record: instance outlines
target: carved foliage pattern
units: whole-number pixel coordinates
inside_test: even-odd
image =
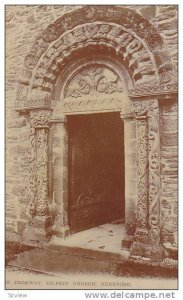
[[[159,216],[160,210],[159,204],[160,182],[160,163],[159,134],[159,109],[157,100],[149,100],[148,118],[149,136],[148,134],[149,146],[149,216],[150,236],[152,241],[157,244],[160,240]]]
[[[50,91],[46,91],[44,90],[40,87],[39,86],[33,89],[31,89],[31,97],[28,96],[28,94],[29,86],[19,83],[18,85],[16,97],[15,107],[20,110],[23,109],[23,110],[32,108],[37,107],[50,107],[51,103],[51,96]]]
[[[51,111],[49,110],[35,110],[30,112],[30,118],[31,126],[34,127],[49,127],[50,118],[51,114]]]
[[[47,154],[48,148],[47,150],[48,144],[48,139],[47,134],[48,136],[48,129],[44,128],[40,129],[36,129],[36,144],[37,164],[37,201],[36,208],[38,217],[39,216],[44,216],[48,214],[48,202],[47,204],[48,196],[48,186],[47,169],[48,159]]]
[[[160,161],[159,138],[159,109],[157,100],[150,100],[148,101],[134,102],[134,111],[137,116],[136,118],[137,126],[137,152],[138,174],[138,206],[137,204],[138,212],[138,228],[147,227],[149,228],[149,234],[150,240],[153,245],[158,245],[160,241],[160,234],[159,219],[160,209],[159,205],[160,177]],[[148,225],[147,222],[147,211],[148,213]]]
[[[122,84],[119,80],[118,76],[113,72],[105,68],[99,67],[91,67],[86,70],[83,71],[75,76],[69,84],[69,85],[66,90],[65,96],[68,97],[72,97],[76,98],[81,97],[84,95],[93,95],[97,93],[104,93],[111,94],[115,92],[122,92],[123,90]]]
[[[28,206],[26,212],[28,218],[35,216],[36,212],[36,200],[37,184],[36,186],[37,181],[36,174],[37,174],[36,157],[36,151],[35,132],[35,128],[31,128],[30,131],[30,166],[29,189],[29,199]]]
[[[177,84],[175,83],[169,83],[171,84],[155,85],[150,85],[150,84],[142,86],[138,86],[134,89],[128,90],[128,93],[129,97],[137,97],[154,95],[154,96],[166,94],[173,93],[177,93]]]
[[[137,209],[137,228],[147,228],[148,205],[148,146],[147,117],[145,116],[137,116],[136,119],[137,141],[137,185],[138,189],[137,194],[138,198]]]
[[[48,129],[49,123],[50,111],[44,110],[37,110],[35,111],[31,111],[30,114],[31,131],[30,132],[30,197],[28,206],[27,210],[27,214],[29,217],[33,217],[37,215],[40,216],[44,216],[48,214],[48,205],[47,201],[48,197],[48,181],[47,174],[48,156],[47,151],[48,153]]]

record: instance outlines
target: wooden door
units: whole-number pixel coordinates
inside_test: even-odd
[[[69,223],[71,232],[76,232],[100,225],[116,219],[124,217],[124,134],[123,123],[118,113],[104,113],[102,114],[80,115],[68,117],[69,153]]]

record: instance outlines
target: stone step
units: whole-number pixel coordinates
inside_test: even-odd
[[[69,249],[69,247],[64,247],[56,250],[50,249],[33,249],[20,254],[14,259],[9,262],[8,265],[40,272],[45,273],[51,273],[56,275],[61,272],[68,273],[104,273],[113,274],[116,272],[118,264],[117,256],[112,257],[112,255],[106,254],[102,252],[92,251],[87,249],[86,253],[84,248],[81,252],[81,249],[77,248]],[[126,259],[121,257],[121,262]],[[67,253],[64,252],[67,251]]]
[[[104,275],[125,276],[145,277],[146,276],[157,277],[176,278],[178,271],[176,261],[168,265],[165,263],[152,263],[145,260],[137,260],[137,261],[128,259],[125,255],[120,257],[115,255],[115,253],[111,254],[100,251],[88,251],[88,249],[80,249],[76,247],[60,247],[59,249],[55,250],[47,248],[45,249],[35,248],[24,252],[20,254],[15,258],[9,261],[8,266],[24,270],[30,270],[28,271],[59,276],[62,274],[71,274],[77,281],[77,275],[81,274],[86,275],[99,275],[106,274]]]

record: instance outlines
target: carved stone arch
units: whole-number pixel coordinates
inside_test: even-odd
[[[123,63],[127,68],[134,82],[134,86],[145,83],[146,85],[153,82],[155,85],[172,81],[173,66],[169,54],[163,49],[163,39],[153,26],[143,17],[132,10],[124,7],[108,6],[86,6],[63,16],[48,26],[46,30],[36,40],[30,52],[25,59],[25,64],[17,91],[17,109],[24,109],[37,106],[42,107],[50,106],[50,101],[52,97],[51,93],[61,70],[71,57],[74,56],[74,52],[86,47],[98,47],[98,49],[107,49],[108,54],[113,53],[120,57]]]
[[[144,74],[154,75],[156,72],[156,68],[155,63],[151,54],[147,49],[142,40],[137,39],[135,35],[128,32],[121,26],[115,24],[101,23],[97,23],[93,24],[86,24],[63,35],[48,51],[45,55],[43,59],[46,58],[46,65],[49,66],[48,71],[45,75],[45,78],[51,78],[53,82],[55,78],[60,71],[64,66],[64,62],[65,58],[70,59],[75,56],[75,52],[83,49],[88,50],[89,47],[92,48],[93,52],[101,50],[109,55],[116,55],[121,60],[128,70],[134,82],[138,82]],[[39,70],[39,63],[36,68]],[[145,66],[141,66],[142,61]]]
[[[28,54],[25,60],[25,65],[31,69],[35,67],[41,55],[48,49],[50,44],[55,41],[65,32],[72,29],[77,26],[87,23],[106,22],[122,25],[125,29],[129,31],[145,41],[147,45],[151,52],[158,51],[156,50],[163,51],[163,39],[157,31],[149,21],[131,9],[123,7],[109,6],[86,6],[70,13],[66,14],[59,18],[53,23],[48,26],[46,30],[36,40],[33,46],[30,54]]]

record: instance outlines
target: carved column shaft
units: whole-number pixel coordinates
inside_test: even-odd
[[[30,172],[29,183],[30,181],[29,188],[29,200],[27,209],[26,213],[29,219],[32,216],[34,216],[36,212],[36,199],[37,186],[36,184],[37,180],[37,176],[36,157],[36,139],[35,128],[31,127],[30,130]]]
[[[36,215],[39,216],[44,216],[48,215],[48,128],[36,128],[36,152],[37,172],[37,192],[36,211]]]
[[[30,176],[34,180],[31,180],[34,195],[32,194],[34,197],[33,203],[34,203],[33,215],[40,216],[44,216],[48,215],[48,138],[49,124],[50,110],[36,110],[30,112],[31,130],[31,158],[32,164],[31,171],[32,171]]]
[[[148,132],[149,130],[148,138],[149,144],[148,142],[149,152],[149,218],[150,236],[151,240],[154,245],[159,245],[160,241],[160,229],[159,225],[160,213],[160,146],[159,123],[159,108],[157,99],[149,101],[148,120]]]
[[[137,162],[138,170],[137,174],[138,185],[137,222],[137,226],[134,243],[132,244],[131,251],[131,256],[141,256],[149,258],[153,260],[161,260],[162,256],[162,251],[160,245],[160,229],[159,225],[160,209],[159,205],[160,197],[160,151],[159,128],[159,115],[158,100],[150,100],[145,104],[144,102],[144,110],[143,114],[148,116],[137,116],[136,120],[137,136]],[[137,103],[138,107],[139,103]]]
[[[30,111],[30,118],[31,130],[30,134],[31,148],[30,155],[31,153],[30,168],[30,202],[28,206],[27,213],[30,218],[31,216],[31,222],[25,230],[24,235],[25,239],[30,240],[43,240],[47,237],[48,233],[48,228],[52,225],[50,224],[51,216],[49,215],[48,200],[48,140],[49,124],[50,110],[41,110],[39,109],[37,110]]]
[[[137,117],[136,118],[136,125],[137,147],[136,152],[137,150],[137,200],[137,226],[136,235],[147,234],[148,210],[148,127],[147,116],[139,116]]]

